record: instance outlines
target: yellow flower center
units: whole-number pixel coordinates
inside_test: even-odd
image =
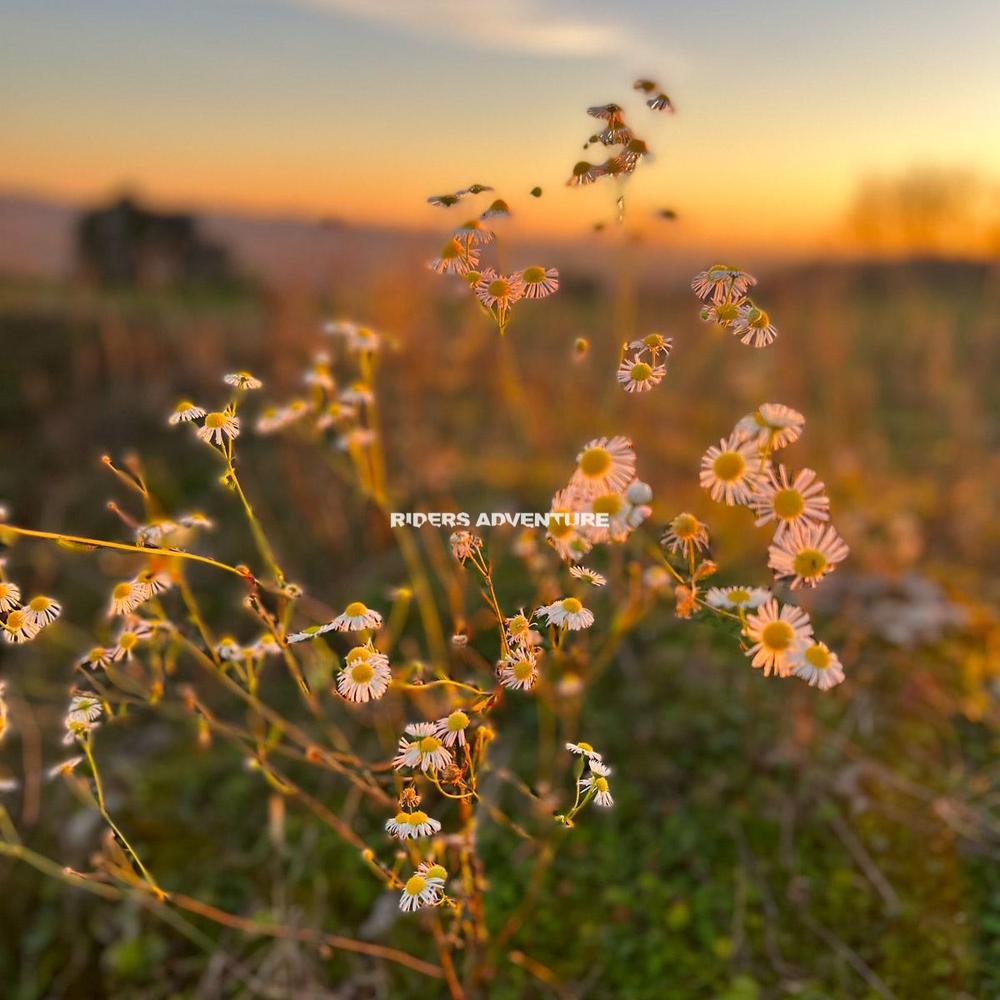
[[[522,277],[525,283],[530,284],[540,284],[544,282],[545,278],[545,273],[544,268],[537,266],[531,266],[524,270]]]
[[[746,467],[746,463],[742,453],[735,451],[723,451],[715,458],[712,468],[716,478],[723,482],[733,482],[742,476]]]
[[[354,665],[350,670],[351,677],[355,683],[364,684],[370,681],[374,675],[374,670],[368,661],[361,661]]]
[[[418,748],[422,754],[430,754],[440,749],[442,745],[441,740],[434,736],[426,736],[421,739],[418,744]]]
[[[45,611],[50,607],[52,603],[49,598],[42,596],[35,596],[29,603],[28,607],[35,612],[41,612]]]
[[[569,614],[575,614],[580,612],[583,607],[581,601],[574,597],[562,599],[561,604],[562,609]]]
[[[776,515],[784,520],[792,520],[801,514],[805,506],[805,501],[802,495],[796,488],[785,488],[776,493],[773,500],[773,508]]]
[[[750,318],[750,325],[755,328],[761,329],[766,328],[769,324],[769,317],[766,312],[755,307],[752,312]]]
[[[525,616],[521,615],[517,615],[512,618],[509,624],[509,631],[512,636],[516,637],[523,634],[528,630],[529,624]]]
[[[681,513],[674,518],[671,524],[671,529],[676,536],[681,539],[689,539],[697,535],[699,527],[699,522],[693,515],[686,513]]]
[[[460,245],[456,240],[451,240],[444,248],[441,253],[442,260],[450,260],[456,258],[461,255],[462,249]]]
[[[607,449],[598,446],[587,449],[581,456],[579,462],[579,470],[588,477],[597,477],[603,475],[610,469],[612,462],[611,456]]]
[[[181,400],[175,408],[175,412],[183,412],[195,408],[195,404],[189,400]]]
[[[6,627],[10,632],[15,632],[21,629],[24,625],[26,616],[24,611],[14,610],[9,613],[6,623]]]
[[[432,878],[447,879],[447,870],[441,865],[436,864],[428,868],[426,874],[426,878]]]
[[[132,594],[132,584],[128,582],[122,582],[115,586],[112,596],[115,601],[121,601],[126,599]]]
[[[527,679],[533,674],[533,664],[527,660],[520,660],[514,664],[512,671],[516,679],[522,681]]]
[[[788,649],[794,637],[794,630],[787,622],[780,620],[770,622],[762,631],[761,636],[762,644],[771,651],[782,652]]]
[[[426,882],[425,878],[419,875],[414,875],[406,882],[405,891],[409,896],[418,896],[423,892],[426,887]]]
[[[508,294],[509,288],[508,282],[505,279],[499,278],[490,282],[488,286],[488,291],[491,296],[495,298],[503,298]]]
[[[617,494],[608,494],[596,498],[592,503],[592,511],[595,513],[606,514],[611,517],[619,513],[622,508],[623,504],[622,498]]]
[[[594,784],[598,792],[605,793],[609,791],[609,785],[607,780],[604,776],[598,776],[595,780]]]
[[[588,753],[592,753],[594,749],[592,745],[583,741],[581,741],[576,744],[579,749]]]
[[[738,305],[735,303],[725,303],[716,307],[716,318],[719,323],[730,323],[738,317]]]
[[[360,602],[350,602],[346,608],[344,613],[347,617],[354,618],[365,616],[368,612],[367,606]]]
[[[591,164],[586,161],[580,161],[573,167],[573,176],[579,177],[587,173],[591,169]]]
[[[213,412],[206,415],[204,419],[204,425],[209,428],[216,429],[222,428],[226,422],[226,415],[221,412]]]
[[[643,338],[642,342],[647,347],[656,349],[664,347],[664,338],[659,334],[654,333]]]
[[[750,592],[748,590],[741,588],[732,588],[727,595],[730,602],[734,604],[743,604],[749,601],[751,596]]]
[[[638,362],[632,365],[630,372],[630,377],[633,381],[640,382],[648,380],[652,374],[652,369],[650,365],[644,362]]]
[[[815,669],[824,670],[830,666],[831,658],[829,651],[820,644],[814,644],[805,651],[805,658]]]
[[[797,577],[812,578],[822,575],[828,564],[827,556],[817,549],[804,549],[796,554],[793,563],[793,568]]]
[[[371,650],[366,646],[358,646],[351,649],[346,655],[346,660],[348,665],[352,665],[359,660],[365,660],[369,658],[371,654]]]
[[[573,527],[569,522],[568,515],[572,512],[566,511],[552,511],[554,517],[550,518],[548,530],[551,536],[558,539],[565,538],[573,532]]]
[[[130,650],[137,644],[138,638],[136,634],[131,632],[125,632],[118,638],[118,647],[124,650]]]
[[[467,728],[470,721],[467,715],[461,711],[455,711],[448,716],[447,721],[447,729],[451,732],[460,732]]]

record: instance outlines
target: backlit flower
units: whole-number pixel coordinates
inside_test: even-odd
[[[225,383],[242,391],[253,390],[261,388],[263,383],[249,372],[245,371],[239,371],[225,375],[223,380]]]
[[[610,438],[597,438],[587,443],[577,456],[577,465],[570,483],[587,498],[600,494],[623,491],[635,476],[636,460],[631,441],[622,435]]]
[[[466,746],[466,731],[471,723],[467,714],[460,710],[455,710],[445,717],[436,721],[437,733],[446,747]]]
[[[595,805],[605,808],[613,807],[613,798],[610,792],[608,778],[611,773],[611,769],[600,761],[591,760],[589,764],[589,774],[579,782],[581,788],[586,794],[593,790],[593,800]]]
[[[780,449],[796,441],[801,435],[804,427],[805,419],[801,413],[785,405],[776,403],[764,403],[759,406],[757,410],[739,420],[734,429],[734,435],[743,439],[752,440],[762,446],[768,445],[772,449]]]
[[[343,613],[335,618],[330,624],[331,628],[338,631],[355,631],[381,628],[383,619],[379,613],[368,608],[361,602],[354,601],[348,604]]]
[[[391,672],[387,656],[369,647],[365,646],[352,649],[347,657],[346,665],[337,678],[337,687],[339,694],[347,700],[356,703],[366,703],[371,700],[378,700],[385,694],[391,681]]]
[[[744,297],[748,289],[757,283],[752,275],[726,264],[715,264],[694,276],[691,285],[692,289],[699,298],[705,300],[710,299],[716,303]]]
[[[452,238],[444,245],[439,256],[428,263],[429,268],[439,274],[448,274],[463,275],[477,266],[479,259],[479,252],[473,247],[466,247],[458,239]]]
[[[796,646],[789,658],[793,675],[807,681],[810,686],[815,686],[824,691],[842,683],[845,678],[843,668],[836,654],[829,650],[825,643],[814,641],[802,643]]]
[[[739,315],[730,328],[732,333],[740,338],[741,343],[758,348],[769,346],[778,336],[778,331],[770,319],[768,313],[750,302],[740,306]]]
[[[498,675],[501,685],[507,688],[515,690],[531,690],[537,682],[539,676],[537,666],[540,653],[535,648],[515,647],[510,656],[503,659],[498,665]]]
[[[674,517],[670,523],[666,532],[660,541],[667,549],[675,554],[683,553],[687,557],[691,557],[698,549],[707,549],[709,540],[707,528],[696,516],[688,512],[682,512]]]
[[[523,291],[523,299],[538,299],[543,298],[555,292],[559,286],[559,271],[555,268],[547,268],[536,265],[524,269],[520,274]]]
[[[5,613],[20,607],[21,592],[19,586],[13,582],[0,580],[0,613]]]
[[[602,587],[606,585],[607,580],[603,575],[589,568],[581,566],[572,566],[569,570],[570,574],[577,579],[582,580],[596,587]]]
[[[711,446],[702,458],[699,479],[701,486],[708,490],[713,500],[731,505],[743,504],[748,501],[758,480],[758,458],[755,443],[743,440],[734,434],[729,439],[721,438],[719,446]]]
[[[415,839],[430,836],[442,830],[440,822],[428,816],[425,812],[418,810],[407,812],[401,810],[397,815],[386,822],[385,829],[392,836],[400,840]]]
[[[590,627],[594,621],[594,616],[592,612],[585,608],[580,600],[574,597],[567,597],[538,609],[537,614],[546,618],[549,624],[572,631],[582,630]]]
[[[589,762],[602,762],[602,755],[594,749],[592,745],[587,742],[579,741],[575,743],[567,742],[564,748],[574,755],[585,757]]]
[[[617,370],[617,380],[627,392],[641,392],[651,389],[660,383],[666,375],[666,368],[662,365],[657,365],[647,362],[637,355],[633,357],[625,357]]]
[[[205,409],[188,400],[183,400],[178,403],[168,419],[169,425],[175,425],[182,422],[189,422],[203,417],[207,414]]]
[[[38,595],[30,600],[22,609],[28,623],[40,630],[54,621],[60,616],[62,608],[58,602],[44,595]]]
[[[750,503],[757,514],[756,526],[761,526],[772,521],[776,521],[775,540],[781,538],[794,525],[814,524],[829,521],[829,501],[824,492],[824,484],[818,480],[814,471],[810,469],[802,469],[791,481],[785,466],[779,465],[776,469],[769,467],[766,477],[760,477]]]
[[[427,879],[418,874],[414,874],[405,883],[401,893],[399,907],[404,912],[414,911],[424,907],[434,905],[438,898],[438,890],[434,885],[429,883]]]
[[[660,354],[664,354],[664,360],[668,359],[673,347],[673,339],[662,334],[655,332],[629,343],[629,348],[638,352],[638,354],[648,353],[652,355],[654,363],[658,360]]]
[[[808,614],[800,608],[786,604],[779,610],[778,601],[773,598],[766,602],[754,613],[748,615],[744,632],[752,644],[746,652],[754,668],[762,668],[766,677],[773,673],[780,677],[787,677],[792,671],[791,657],[797,645],[810,639],[813,631]]]
[[[204,442],[221,446],[226,439],[234,439],[239,435],[240,425],[239,418],[227,411],[209,412],[205,415],[203,425],[197,430],[197,436]]]
[[[419,768],[425,772],[431,770],[440,770],[452,764],[453,758],[450,750],[444,746],[443,740],[438,734],[437,723],[425,722],[406,725],[405,732],[411,739],[404,735],[399,741],[397,755],[393,761],[393,767],[397,769],[402,767]]]
[[[728,609],[755,609],[772,597],[771,593],[768,589],[734,586],[722,588],[716,587],[710,588],[705,597],[706,602],[713,607]]]
[[[145,586],[135,580],[119,582],[112,590],[108,615],[113,616],[130,614],[151,596],[151,591]]]
[[[580,161],[574,167],[571,176],[567,181],[567,186],[585,186],[593,183],[605,174],[604,167],[598,164],[592,164],[587,161]]]
[[[815,587],[823,577],[834,571],[838,563],[848,556],[849,548],[832,525],[796,524],[784,534],[780,540],[776,537],[769,549],[769,567],[773,569],[776,579],[791,578],[791,588],[795,589],[803,585]]]

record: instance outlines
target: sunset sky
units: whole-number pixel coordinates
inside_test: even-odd
[[[633,179],[630,212],[669,205],[682,215],[676,233],[687,240],[820,247],[836,243],[845,208],[860,176],[921,165],[966,168],[1000,179],[1000,4],[993,0],[823,0],[722,2],[507,0],[484,4],[452,0],[0,0],[0,135],[0,190],[91,199],[127,184],[164,203],[419,225],[439,221],[425,196],[476,181],[492,184],[512,203],[524,229],[572,233],[609,214],[612,194],[602,183],[582,192],[563,185],[594,123],[583,113],[587,104],[617,101],[635,109],[629,120],[658,156]],[[678,106],[677,116],[657,115],[644,109],[629,86],[638,73],[660,79]],[[536,203],[526,193],[538,183],[547,193]]]

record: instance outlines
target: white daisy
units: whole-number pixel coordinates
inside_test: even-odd
[[[756,279],[751,275],[727,264],[715,264],[694,276],[691,285],[692,289],[701,300],[711,299],[714,303],[743,298],[750,287],[756,284]]]
[[[65,776],[71,774],[78,765],[83,762],[84,756],[73,756],[64,760],[49,768],[46,774],[50,780],[60,776]]]
[[[116,636],[115,646],[110,651],[110,658],[115,662],[131,659],[137,646],[142,642],[146,641],[152,636],[153,630],[148,623],[140,619],[136,619]]]
[[[610,438],[597,438],[587,443],[577,456],[577,466],[570,484],[587,498],[600,494],[623,491],[634,478],[636,461],[631,441],[622,435]]]
[[[343,613],[335,618],[330,624],[333,629],[339,631],[355,631],[376,629],[381,628],[383,621],[381,614],[368,608],[361,602],[356,601],[348,604]]]
[[[832,525],[808,525],[796,524],[779,541],[777,537],[769,548],[769,567],[774,570],[776,579],[792,578],[791,588],[795,589],[803,585],[814,587],[840,563],[849,553],[849,548]]]
[[[547,268],[540,266],[532,266],[523,270],[520,274],[522,285],[522,297],[526,299],[538,299],[546,297],[559,289],[559,271],[555,268]]]
[[[752,659],[752,667],[763,669],[765,677],[774,672],[778,677],[787,677],[792,671],[791,656],[797,645],[810,639],[813,631],[808,614],[800,608],[786,604],[782,606],[779,614],[778,602],[773,598],[766,602],[754,613],[748,615],[745,630],[745,634],[752,644],[745,654]]]
[[[567,488],[553,495],[550,510],[550,518],[547,525],[546,541],[563,560],[579,560],[589,552],[592,546],[591,542],[572,521],[571,515],[577,514],[584,505],[575,489]]]
[[[189,422],[195,420],[200,419],[206,415],[206,410],[199,406],[188,400],[183,400],[178,403],[168,419],[169,425],[176,425],[182,422]]]
[[[740,306],[739,315],[730,328],[732,333],[739,338],[743,344],[759,348],[767,347],[778,337],[778,331],[770,319],[768,313],[750,302]]]
[[[387,657],[383,654],[361,647],[356,647],[347,658],[347,664],[337,677],[337,689],[341,696],[350,701],[357,703],[365,703],[371,700],[378,700],[385,694],[391,681],[391,672]]]
[[[584,757],[591,763],[601,763],[603,759],[601,754],[596,751],[591,744],[583,741],[579,741],[575,743],[569,742],[565,743],[565,749],[575,755]]]
[[[23,609],[27,621],[36,628],[41,629],[55,621],[60,616],[62,608],[60,604],[47,596],[40,595],[31,599]]]
[[[445,717],[436,721],[437,733],[446,747],[466,746],[466,731],[470,724],[470,720],[467,714],[460,710],[455,710]]]
[[[598,587],[602,587],[606,585],[607,581],[603,575],[587,567],[579,566],[570,566],[569,573],[577,579],[583,580],[592,585]]]
[[[637,355],[633,357],[625,357],[618,368],[616,376],[617,380],[624,388],[626,392],[635,393],[649,390],[660,384],[666,374],[666,366],[653,364]]]
[[[782,538],[793,525],[814,524],[829,521],[829,501],[824,492],[825,488],[812,469],[803,469],[791,480],[783,464],[776,469],[769,466],[766,475],[759,479],[750,503],[758,515],[755,524],[761,526],[772,521],[776,521],[775,540]]]
[[[79,662],[80,666],[91,669],[106,668],[112,661],[112,650],[106,648],[101,646],[96,646],[79,658]]]
[[[755,609],[772,597],[771,593],[768,589],[734,586],[723,588],[713,587],[708,590],[705,599],[708,604],[714,607],[732,609],[740,608],[747,609]]]
[[[0,580],[0,613],[5,613],[20,607],[21,591],[17,584],[9,581],[4,581]]]
[[[538,654],[527,648],[516,648],[509,657],[504,658],[498,665],[498,675],[501,685],[506,688],[514,690],[531,690],[537,682],[539,675],[537,668]]]
[[[223,381],[227,384],[243,391],[249,390],[253,390],[261,388],[263,383],[249,372],[245,371],[240,371],[225,375]]]
[[[411,740],[404,736],[399,739],[397,755],[393,761],[393,767],[397,769],[402,767],[419,768],[425,772],[432,769],[439,770],[452,764],[453,760],[451,752],[446,748],[438,733],[437,725],[431,721],[424,723],[413,723],[406,726],[405,733],[415,738]]]
[[[411,812],[401,811],[394,817],[388,820],[385,825],[386,831],[392,836],[401,840],[414,839],[431,836],[441,830],[441,823],[430,817],[423,811],[417,810]]]
[[[742,439],[751,440],[762,446],[769,445],[771,449],[780,449],[798,440],[804,427],[805,419],[801,413],[785,405],[776,403],[764,403],[759,406],[757,410],[738,421],[734,429],[734,435]]]
[[[135,580],[119,582],[112,590],[108,615],[113,616],[129,614],[152,596],[149,588]]]
[[[423,876],[415,873],[404,885],[400,898],[399,907],[404,912],[414,911],[424,907],[434,905],[438,899],[438,889]]]
[[[702,458],[699,479],[700,485],[708,491],[713,500],[732,506],[745,503],[749,500],[758,479],[757,467],[759,463],[756,445],[734,435],[728,439],[722,438],[719,445],[710,447]]]
[[[816,686],[821,690],[825,691],[843,682],[845,678],[843,668],[837,655],[830,650],[825,643],[816,641],[802,643],[796,646],[789,658],[793,675],[807,681],[810,686]]]
[[[665,361],[669,356],[673,347],[673,339],[662,334],[654,332],[629,343],[629,348],[638,352],[638,354],[649,353],[655,362],[662,352]]]
[[[536,614],[547,618],[549,624],[573,631],[589,628],[595,622],[593,613],[586,609],[578,598],[568,597],[537,609]]]
[[[613,807],[613,799],[609,787],[608,778],[611,773],[611,769],[599,761],[590,760],[588,775],[579,782],[581,788],[585,793],[594,790],[593,799],[595,805],[606,808]]]
[[[36,637],[40,630],[28,617],[26,610],[15,609],[8,612],[6,619],[2,624],[3,636],[6,641],[12,643],[24,643],[30,641]]]
[[[709,540],[707,528],[696,516],[688,512],[682,512],[672,519],[667,530],[661,539],[661,543],[670,551],[675,554],[683,554],[687,557],[691,557],[695,552],[708,548]]]
[[[240,427],[240,419],[227,411],[209,412],[205,415],[203,424],[196,433],[198,438],[208,443],[222,446],[226,439],[234,439],[239,435]]]

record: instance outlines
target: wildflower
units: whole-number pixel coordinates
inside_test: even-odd
[[[617,374],[617,381],[624,387],[626,392],[640,392],[648,390],[659,384],[666,375],[666,366],[647,363],[638,355],[630,358],[625,356],[618,369]]]
[[[477,266],[479,261],[479,252],[474,248],[464,246],[457,238],[451,238],[442,249],[439,257],[429,261],[429,268],[439,274],[446,274],[463,275]]]
[[[338,631],[356,631],[381,628],[383,620],[378,612],[369,609],[361,602],[355,601],[348,604],[343,613],[335,618],[330,624],[331,628]]]
[[[205,442],[222,446],[225,439],[234,439],[239,435],[240,425],[239,418],[228,411],[210,412],[204,418],[204,422],[197,432],[197,436]]]
[[[771,597],[755,613],[748,615],[744,632],[753,645],[745,651],[754,668],[763,668],[765,677],[773,673],[781,677],[787,677],[792,669],[790,658],[797,644],[811,638],[813,631],[808,614],[800,608],[786,604],[779,610],[778,601]]]
[[[47,772],[47,776],[50,780],[60,776],[67,776],[71,774],[79,764],[83,762],[84,756],[73,756],[64,760],[49,768]]]
[[[675,606],[675,617],[682,619],[690,619],[695,609],[697,594],[697,589],[681,584],[674,588]]]
[[[466,746],[466,731],[471,723],[467,714],[460,710],[455,710],[447,716],[436,721],[437,734],[442,740],[445,746],[451,748],[457,745]]]
[[[353,648],[347,658],[347,664],[337,678],[337,687],[339,694],[347,700],[356,703],[365,703],[371,700],[378,700],[385,694],[391,681],[391,672],[387,657],[368,646]]]
[[[699,480],[702,487],[708,490],[713,500],[731,505],[746,503],[750,498],[759,477],[752,465],[757,456],[755,445],[734,434],[729,439],[721,438],[719,446],[711,446],[702,458]]]
[[[822,692],[842,683],[845,678],[844,671],[837,655],[828,649],[825,643],[814,641],[803,643],[795,647],[789,659],[792,669],[792,674],[807,681],[810,686],[817,686]]]
[[[78,693],[73,695],[64,722],[67,732],[63,743],[71,742],[75,737],[79,737],[93,730],[99,725],[103,710],[101,703],[95,695]]]
[[[523,288],[522,293],[524,299],[538,299],[546,297],[559,289],[559,271],[555,268],[547,268],[535,265],[527,268],[520,272],[520,277]]]
[[[602,755],[595,750],[591,744],[583,741],[573,743],[568,741],[565,745],[565,749],[574,755],[583,756],[591,763],[597,762],[602,764],[603,760]]]
[[[206,410],[199,406],[188,400],[182,400],[176,406],[168,419],[169,425],[176,425],[182,422],[189,422],[195,420],[200,419],[206,415]]]
[[[620,120],[623,113],[623,108],[615,103],[610,103],[605,105],[588,107],[587,114],[595,118],[610,121]]]
[[[750,302],[740,307],[738,318],[731,324],[731,329],[734,335],[740,337],[741,343],[758,348],[769,346],[778,336],[777,330],[770,320],[768,313]]]
[[[514,690],[531,690],[537,682],[539,675],[537,668],[539,653],[535,650],[523,648],[517,649],[498,664],[498,675],[501,685],[506,688]]]
[[[153,595],[151,591],[137,580],[119,582],[112,590],[108,616],[126,615],[131,613]]]
[[[589,628],[594,623],[594,614],[585,608],[580,600],[574,597],[568,597],[538,609],[537,614],[546,616],[549,624],[573,631]]]
[[[736,301],[716,303],[703,308],[699,314],[699,318],[704,322],[714,323],[725,329],[730,329],[740,317],[741,302]]]
[[[16,609],[9,612],[6,619],[2,624],[4,640],[13,643],[22,643],[30,641],[35,638],[40,630],[39,626],[34,625],[28,616],[28,611]]]
[[[397,815],[386,822],[385,829],[391,835],[401,840],[414,839],[430,836],[441,830],[441,823],[430,817],[423,811],[416,810],[412,812],[400,811]]]
[[[531,630],[530,623],[530,618],[521,611],[518,614],[506,619],[506,625],[508,634],[513,641],[518,642],[522,642]]]
[[[572,517],[579,509],[580,505],[575,490],[565,489],[555,494],[552,500],[546,534],[546,540],[563,560],[576,560],[581,558],[592,548],[590,540],[580,533],[573,523]]]
[[[829,501],[824,492],[824,484],[818,480],[814,471],[810,469],[802,469],[791,481],[785,466],[779,465],[777,469],[769,468],[767,477],[759,480],[750,502],[757,514],[756,526],[761,526],[772,521],[776,522],[775,540],[781,539],[792,526],[813,524],[829,521]]]
[[[707,528],[694,514],[683,512],[674,517],[670,523],[667,531],[661,540],[662,544],[675,554],[682,553],[690,559],[698,549],[707,549],[709,540]]]
[[[597,544],[609,541],[623,541],[629,534],[628,516],[630,508],[623,493],[611,492],[595,496],[585,504],[586,511],[607,516],[607,527],[589,526],[582,529],[590,541]]]
[[[448,876],[448,872],[442,865],[429,861],[423,861],[417,866],[416,873],[422,876],[439,892],[444,889]]]
[[[58,602],[44,595],[38,595],[30,600],[23,608],[27,621],[40,630],[53,622],[60,616],[62,608]]]
[[[21,606],[21,591],[17,584],[7,581],[0,580],[0,613],[9,612]]]
[[[512,214],[508,204],[505,200],[498,198],[492,202],[490,206],[481,214],[480,218],[484,220],[496,217],[508,217]]]
[[[453,764],[452,753],[444,746],[443,741],[437,734],[437,724],[429,722],[425,723],[413,723],[406,726],[405,733],[416,738],[409,740],[404,736],[399,739],[397,756],[393,760],[393,768],[408,767],[412,768],[419,767],[425,772],[432,769],[439,770]]]
[[[253,390],[261,388],[263,383],[249,372],[245,371],[239,371],[225,375],[223,381],[227,384],[242,391]]]
[[[261,658],[270,655],[278,655],[281,651],[281,647],[275,636],[268,634],[263,634],[251,645],[246,650],[255,657]]]
[[[333,622],[329,622],[321,625],[313,625],[295,633],[291,633],[286,636],[286,642],[289,644],[294,644],[305,641],[310,640],[334,630]]]
[[[756,280],[752,275],[725,264],[715,264],[704,271],[698,273],[692,281],[691,286],[696,295],[703,300],[711,299],[716,304],[736,298],[743,298],[749,288],[756,284]]]
[[[756,588],[733,586],[724,588],[714,587],[709,589],[706,595],[706,601],[711,607],[733,609],[737,608],[746,609],[755,609],[772,597],[771,592],[763,588]]]
[[[629,158],[623,154],[607,159],[601,167],[604,175],[613,177],[630,173],[634,170],[638,162],[637,158]]]
[[[399,905],[401,910],[405,912],[414,911],[424,907],[434,905],[438,900],[438,889],[420,874],[413,874],[405,884],[402,891]]]
[[[640,355],[648,351],[653,356],[654,364],[660,353],[664,353],[664,360],[668,359],[673,347],[673,339],[655,332],[629,343],[629,348],[638,352]]]
[[[476,219],[472,219],[457,228],[453,234],[454,238],[459,241],[467,248],[477,245],[484,246],[495,242],[495,233]],[[483,218],[486,218],[485,212]]]
[[[599,761],[591,760],[589,764],[589,774],[579,782],[580,788],[589,794],[593,790],[593,800],[595,805],[605,808],[613,807],[613,798],[609,788],[608,777],[611,773],[611,769]]]
[[[568,186],[585,186],[593,183],[605,174],[603,165],[592,164],[587,161],[580,161],[573,168],[570,179],[566,182]]]
[[[149,624],[141,619],[134,619],[130,625],[120,632],[116,639],[110,655],[112,661],[117,662],[131,659],[136,648],[140,643],[148,640],[152,635],[153,629]]]
[[[661,92],[654,97],[647,100],[646,104],[651,110],[658,111],[664,111],[674,113],[675,109],[668,95]]]
[[[832,525],[794,525],[779,541],[776,537],[769,549],[769,567],[774,570],[776,579],[792,577],[791,588],[795,589],[804,584],[814,588],[822,578],[832,572],[849,553],[849,548]]]
[[[96,646],[87,653],[80,657],[78,662],[82,666],[90,669],[105,668],[109,665],[112,660],[112,651],[102,646]]]
[[[734,429],[734,436],[749,440],[753,440],[760,445],[765,445],[772,449],[780,449],[798,440],[804,427],[805,419],[801,413],[785,405],[776,403],[764,403],[755,411],[739,420]]]
[[[622,435],[611,438],[597,438],[587,443],[577,456],[577,466],[570,483],[588,498],[598,494],[623,491],[634,477],[636,460],[631,441]]]
[[[228,635],[222,637],[216,646],[216,653],[220,660],[225,661],[241,660],[246,652],[238,641],[233,637]]]
[[[506,276],[497,274],[487,269],[475,287],[475,294],[486,307],[497,312],[498,316],[505,316],[513,304],[520,299],[523,291],[523,283],[520,275],[515,273]]]
[[[569,570],[570,574],[577,579],[583,580],[592,585],[598,587],[606,586],[606,578],[601,574],[591,569],[581,566],[572,566]]]
[[[451,534],[449,538],[449,543],[454,558],[463,564],[469,558],[482,547],[482,539],[470,531],[458,530]]]

